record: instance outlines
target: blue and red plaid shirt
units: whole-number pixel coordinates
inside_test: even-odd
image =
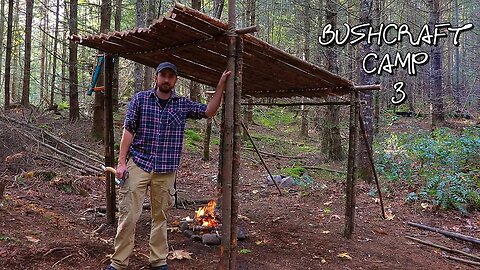
[[[155,93],[155,89],[136,93],[130,102],[123,127],[134,134],[134,138],[129,150],[129,155],[138,166],[147,172],[163,173],[176,171],[179,165],[183,143],[184,131],[186,122],[186,118],[198,119],[207,117],[205,113],[207,105],[195,102],[183,97],[177,95],[173,92],[165,107],[161,107],[159,102]]]

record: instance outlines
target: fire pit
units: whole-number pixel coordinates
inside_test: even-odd
[[[204,244],[209,245],[221,245],[221,228],[220,219],[216,212],[216,204],[215,200],[210,200],[207,205],[198,209],[195,213],[195,217],[193,218],[187,217],[181,220],[179,226],[180,231],[186,236],[190,238],[195,241],[200,241]],[[245,240],[247,236],[245,230],[237,226],[237,239],[241,241],[241,240]]]

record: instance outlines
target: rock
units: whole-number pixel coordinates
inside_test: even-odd
[[[282,180],[283,176],[279,175],[273,175],[273,178],[277,184]],[[267,185],[272,186],[270,185],[274,185],[274,182],[273,182],[271,177],[269,176],[267,176]]]
[[[189,229],[189,225],[190,223],[185,221],[181,221],[179,225],[180,232],[181,230],[182,232]]]
[[[215,234],[203,234],[202,237],[202,243],[208,245],[220,245],[221,241],[221,239],[219,235]]]
[[[194,232],[192,230],[186,229],[185,231],[184,229],[182,233],[186,236],[190,238],[194,235]]]
[[[195,234],[193,234],[190,238],[191,240],[196,241],[202,241],[202,236]]]
[[[278,183],[280,187],[290,187],[294,185],[294,181],[292,177],[291,176],[287,176],[287,177],[282,178],[280,182]]]
[[[245,228],[239,226],[238,228],[237,226],[237,238],[240,242],[241,241],[245,240],[248,236],[247,232]]]

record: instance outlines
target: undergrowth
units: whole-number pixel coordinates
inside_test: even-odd
[[[480,209],[480,129],[473,127],[463,130],[460,134],[456,134],[451,130],[444,127],[433,132],[421,132],[413,134],[393,134],[380,142],[376,154],[376,167],[384,180],[393,182],[400,181],[408,185],[410,192],[406,198],[408,202],[422,201],[444,209],[456,209],[465,214],[475,209]]]

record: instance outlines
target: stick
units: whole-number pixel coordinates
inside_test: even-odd
[[[282,193],[278,185],[274,179],[262,157],[256,146],[256,145],[248,131],[248,130],[242,120],[241,124],[243,128],[248,136],[256,152],[270,177],[278,190],[280,195],[282,195]]]
[[[454,253],[458,253],[463,255],[480,261],[480,257],[474,255],[458,250],[449,248],[429,241],[425,241],[420,239],[409,236],[406,236],[406,238],[423,244],[434,247],[444,250]]]
[[[283,158],[296,159],[300,159],[304,157],[294,156],[288,156],[272,153],[261,151],[259,150],[258,152],[262,153],[260,154],[276,157]],[[246,150],[255,152],[255,149],[244,147],[241,148],[244,150]]]
[[[362,136],[365,144],[367,153],[371,167],[374,177],[378,193],[381,207],[382,215],[382,216],[385,220],[386,218],[381,191],[381,190],[373,158],[372,149],[368,140],[364,121],[363,121],[361,104],[359,104],[360,108],[358,116],[359,118],[360,128],[362,132]]]
[[[476,262],[474,261],[464,259],[452,256],[446,255],[444,255],[444,257],[450,259],[466,263],[474,265],[480,266],[480,262]]]
[[[455,238],[470,242],[475,244],[480,245],[480,239],[469,236],[468,236],[461,234],[447,231],[432,227],[425,225],[412,222],[407,222],[408,225],[435,232],[442,234],[446,236]]]
[[[342,174],[346,174],[348,173],[344,171],[340,171],[336,170],[323,167],[307,166],[301,166],[306,169],[317,170],[323,170],[336,173]]]
[[[55,268],[56,265],[65,260],[73,256],[75,254],[71,254],[67,256],[58,261],[54,264],[53,264],[51,268]]]

